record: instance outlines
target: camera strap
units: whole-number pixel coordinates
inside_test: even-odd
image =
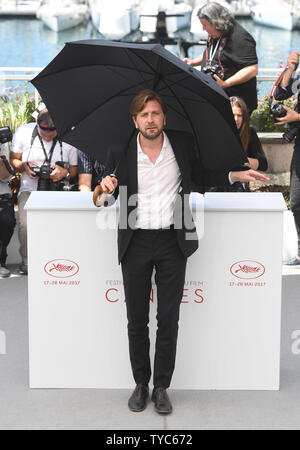
[[[51,162],[54,150],[57,143],[58,141],[60,145],[61,160],[63,163],[63,154],[62,143],[59,139],[59,141],[55,138],[54,137],[53,142],[48,156],[43,142],[43,141],[39,133],[38,134],[38,129],[37,125],[36,125],[32,133],[30,149],[31,149],[34,141],[36,137],[38,137],[45,156],[44,165],[46,161],[47,162],[50,164]]]
[[[288,68],[287,65],[282,72],[280,74],[276,80],[271,90],[269,98],[269,106],[271,106],[274,100],[275,93],[282,80],[284,75]]]
[[[220,66],[224,74],[224,69],[222,64],[221,61],[221,54],[225,47],[227,42],[227,38],[225,37],[220,37],[217,42],[215,46],[214,46],[212,37],[211,39],[210,37],[207,42],[206,53],[206,64],[211,64],[214,58],[217,51],[218,49],[218,59],[217,57]]]
[[[207,47],[208,56],[209,56],[208,60],[210,64],[213,60],[219,46],[221,41],[221,37],[220,37],[217,42],[215,46],[213,44],[209,46],[209,50]]]

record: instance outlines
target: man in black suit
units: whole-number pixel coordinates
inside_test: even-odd
[[[163,99],[151,90],[143,90],[132,100],[130,112],[136,127],[139,132],[130,143],[128,149],[122,156],[116,176],[106,176],[101,183],[103,193],[113,193],[114,197],[120,196],[120,218],[118,234],[118,248],[123,276],[127,310],[130,359],[136,387],[128,402],[131,411],[143,411],[147,405],[149,394],[148,384],[150,380],[151,372],[149,352],[149,305],[152,273],[154,268],[158,302],[157,311],[157,331],[153,377],[154,387],[152,396],[157,412],[166,414],[172,412],[172,406],[166,391],[170,384],[175,365],[175,361],[180,304],[182,300],[187,258],[197,249],[198,245],[194,224],[188,204],[185,200],[192,190],[205,191],[199,186],[223,186],[238,181],[268,180],[264,176],[252,170],[226,173],[216,173],[204,171],[200,158],[196,158],[193,136],[187,133],[172,131],[163,132],[166,121],[166,109]],[[111,152],[111,161],[108,165],[111,170],[115,167],[114,154]]]

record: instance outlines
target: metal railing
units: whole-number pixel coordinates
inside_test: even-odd
[[[34,67],[0,67],[0,81],[25,81],[29,82],[44,68]],[[39,102],[39,95],[36,89],[34,90],[35,100],[35,105],[37,106]]]
[[[40,67],[0,67],[0,80],[10,80],[29,81],[44,68]],[[258,81],[275,81],[279,72],[283,69],[279,68],[261,68],[258,73],[263,74],[258,76]]]

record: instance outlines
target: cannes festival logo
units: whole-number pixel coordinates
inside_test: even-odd
[[[246,260],[242,261],[240,261],[235,263],[231,266],[230,271],[235,277],[242,279],[255,279],[260,277],[264,274],[266,270],[263,264],[260,263],[256,261]]]
[[[55,259],[45,264],[44,269],[47,274],[53,277],[58,278],[68,278],[72,277],[78,273],[79,271],[79,265],[75,262],[70,260],[64,259]]]

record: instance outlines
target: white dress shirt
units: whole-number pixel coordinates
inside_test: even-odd
[[[164,138],[162,149],[155,163],[152,163],[146,154],[142,151],[138,134],[137,141],[137,156],[138,178],[137,217],[136,228],[147,229],[154,229],[167,228],[174,223],[174,206],[177,194],[178,194],[181,182],[181,174],[171,145],[167,135],[163,132]]]

